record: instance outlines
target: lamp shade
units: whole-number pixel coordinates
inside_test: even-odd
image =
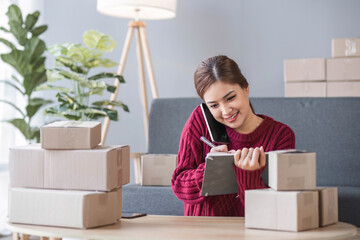
[[[97,0],[97,10],[101,13],[112,16],[117,17],[129,18],[136,19],[147,19],[152,20],[167,19],[172,18],[176,16],[176,0]]]

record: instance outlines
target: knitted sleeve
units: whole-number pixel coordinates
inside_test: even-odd
[[[201,203],[205,200],[201,195],[201,190],[205,166],[203,150],[203,145],[199,139],[202,133],[202,128],[198,117],[193,114],[190,118],[185,126],[181,136],[177,162],[177,166],[173,174],[171,183],[172,189],[177,198],[188,204],[196,204]]]

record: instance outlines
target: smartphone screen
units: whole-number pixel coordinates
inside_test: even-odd
[[[216,120],[215,119],[212,115],[210,111],[205,103],[202,103],[201,106],[202,111],[207,125],[208,131],[209,129],[211,139],[213,142],[220,143],[229,143],[229,139],[227,134],[225,126]]]
[[[143,217],[141,216],[145,216],[148,214],[144,213],[140,213],[128,212],[122,212],[122,214],[121,218],[129,219],[134,218]]]

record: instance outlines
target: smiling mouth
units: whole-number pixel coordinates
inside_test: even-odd
[[[232,117],[226,118],[225,119],[226,121],[231,122],[235,120],[238,115],[238,112],[236,112],[236,113],[231,116]]]

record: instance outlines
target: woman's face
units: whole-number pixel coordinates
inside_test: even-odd
[[[210,86],[206,91],[203,97],[205,102],[210,110],[215,119],[219,122],[225,125],[234,129],[239,132],[243,132],[244,129],[252,112],[250,106],[248,97],[249,95],[249,87],[242,89],[239,84],[234,84],[217,81]]]

